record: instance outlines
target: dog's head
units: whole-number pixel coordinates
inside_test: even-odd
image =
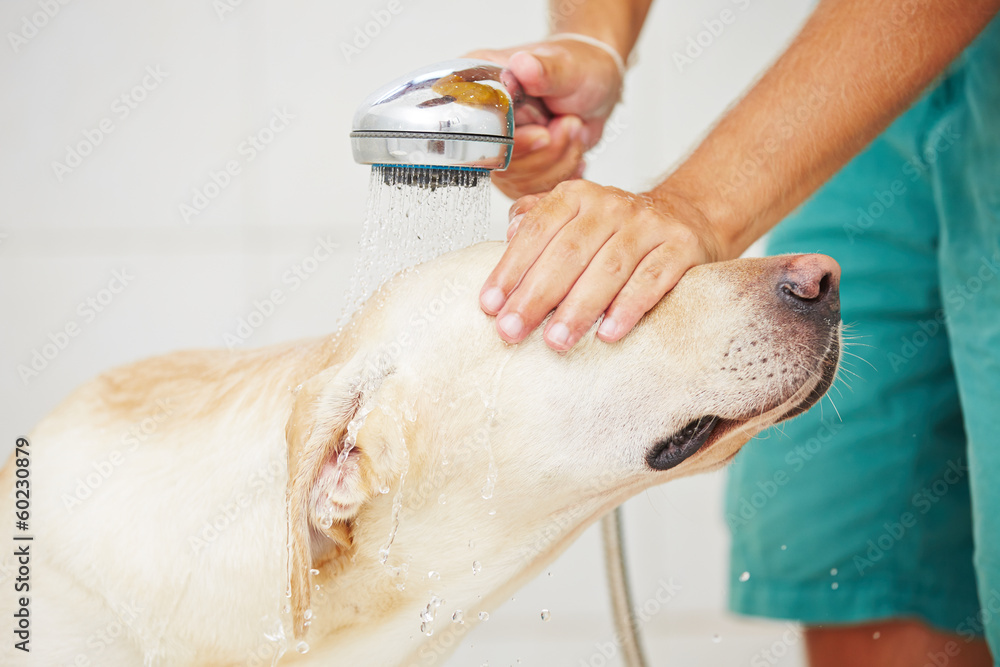
[[[435,571],[459,597],[480,587],[497,588],[537,559],[555,553],[590,521],[644,487],[723,465],[759,430],[801,412],[819,400],[833,380],[839,357],[839,268],[831,258],[813,254],[742,260],[695,267],[622,341],[609,345],[589,335],[565,355],[546,348],[538,331],[521,344],[510,347],[498,339],[492,320],[478,308],[478,289],[503,250],[501,244],[484,244],[440,258],[397,277],[368,302],[339,336],[336,363],[301,386],[286,431],[289,448],[290,575],[296,635],[305,633],[312,587],[327,574],[346,566],[367,569],[371,590],[379,589],[378,576],[402,596],[408,570],[423,582],[407,588],[421,594],[446,584],[428,582],[426,572]],[[492,576],[469,565],[490,556]],[[441,547],[457,539],[463,547]]]

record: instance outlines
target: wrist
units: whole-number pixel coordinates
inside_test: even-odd
[[[616,46],[610,41],[587,34],[575,32],[558,32],[549,35],[545,41],[553,42],[567,40],[589,45],[603,52],[613,61],[618,72],[620,81],[624,80],[627,67],[626,59],[628,51]]]
[[[739,256],[740,252],[734,252],[733,246],[723,228],[712,218],[711,209],[695,194],[678,187],[669,180],[642,194],[660,214],[685,224],[698,236],[709,262],[731,259]]]

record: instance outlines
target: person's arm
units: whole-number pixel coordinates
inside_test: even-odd
[[[598,336],[605,341],[619,340],[694,264],[737,257],[882,131],[977,35],[1000,8],[1000,0],[822,0],[796,39],[747,95],[724,117],[686,161],[650,192],[638,196],[583,181],[565,181],[547,195],[522,197],[511,209],[512,223],[507,251],[484,285],[480,300],[486,313],[496,314],[501,338],[518,343],[555,308],[544,335],[554,349],[569,349],[604,312]]]
[[[540,42],[502,50],[480,50],[467,55],[499,62],[509,69],[527,94],[541,98],[553,115],[548,123],[524,123],[517,117],[513,157],[507,170],[492,172],[493,183],[511,198],[549,190],[564,179],[581,177],[584,168],[583,153],[599,141],[605,123],[619,97],[622,80],[619,64],[627,60],[637,39],[652,0],[550,0],[550,38]],[[604,49],[582,41],[558,38],[560,34],[574,33],[598,40],[619,56],[618,61]]]

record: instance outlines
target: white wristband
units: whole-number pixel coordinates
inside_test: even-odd
[[[619,73],[621,79],[624,80],[626,69],[626,65],[622,56],[613,47],[606,43],[591,36],[577,33],[557,33],[547,37],[547,41],[564,40],[574,40],[594,46],[603,50],[613,59]]]

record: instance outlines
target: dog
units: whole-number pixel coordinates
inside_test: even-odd
[[[28,654],[4,641],[2,664],[191,667],[242,665],[432,665],[441,663],[466,631],[564,550],[588,526],[641,489],[725,465],[755,433],[814,405],[834,381],[840,355],[839,266],[822,255],[794,255],[716,263],[692,268],[622,341],[609,345],[589,335],[566,354],[547,349],[538,331],[517,346],[503,343],[475,297],[504,245],[487,242],[448,254],[398,275],[370,298],[337,335],[245,351],[185,351],[147,360],[107,372],[75,391],[23,441],[0,474],[5,518],[28,506],[27,554],[4,553],[3,572],[12,580],[29,561],[22,600],[2,595],[3,617],[15,622],[15,643],[27,637]]]

